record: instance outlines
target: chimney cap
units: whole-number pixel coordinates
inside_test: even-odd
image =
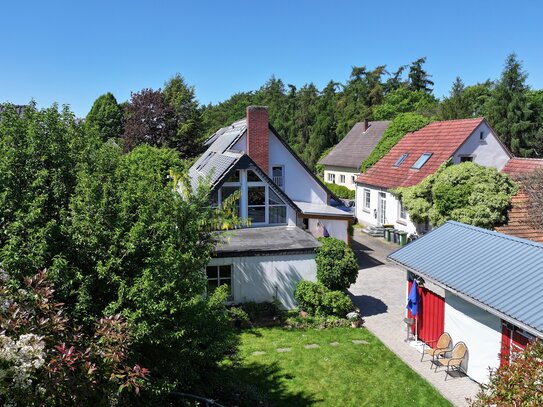
[[[268,106],[258,106],[252,105],[247,107],[247,111],[264,110],[268,111]]]

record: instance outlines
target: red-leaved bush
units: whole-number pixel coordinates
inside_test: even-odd
[[[543,406],[543,341],[537,340],[528,344],[525,350],[521,352],[517,352],[513,354],[509,363],[503,365],[491,373],[489,383],[482,386],[475,401],[470,404],[475,407],[484,406]]]
[[[6,276],[0,276],[0,404],[7,405],[41,406],[46,405],[109,405],[118,403],[127,392],[139,393],[141,384],[148,375],[148,370],[137,365],[131,367],[127,365],[131,341],[126,322],[119,315],[103,318],[85,327],[74,324],[63,312],[63,304],[55,301],[53,285],[47,281],[47,271],[41,271],[34,276],[25,280],[24,288],[17,288],[15,282],[7,280]]]

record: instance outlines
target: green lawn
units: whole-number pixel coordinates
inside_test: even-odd
[[[261,395],[271,406],[302,406],[306,405],[335,406],[445,406],[452,405],[430,385],[393,354],[375,337],[365,329],[337,328],[321,330],[287,330],[280,328],[262,328],[242,331],[240,349],[242,360],[240,365],[230,367],[232,376],[237,380],[239,389],[250,388],[252,392]],[[276,348],[292,348],[289,352],[279,353]],[[307,349],[303,346],[317,343],[320,347]],[[353,344],[353,340],[367,341],[367,344]],[[252,352],[266,352],[257,356]],[[338,342],[337,347],[329,344],[333,342]]]

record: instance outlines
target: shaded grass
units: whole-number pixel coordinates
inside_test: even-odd
[[[280,328],[260,328],[242,331],[240,352],[242,359],[241,365],[233,365],[223,367],[230,377],[237,379],[240,387],[247,386],[264,401],[263,405],[286,406],[318,405],[323,406],[448,406],[452,405],[445,399],[429,384],[390,351],[375,337],[365,329],[338,328],[319,330],[287,330]],[[351,340],[366,340],[369,344],[353,344]],[[291,348],[290,352],[278,353],[276,348]],[[310,349],[303,348],[309,344],[318,344],[320,348]],[[267,352],[262,355],[252,355],[256,351]],[[330,342],[339,342],[338,346],[331,346]]]

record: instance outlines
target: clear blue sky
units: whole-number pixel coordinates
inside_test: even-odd
[[[387,1],[234,1],[106,1],[2,1],[0,8],[0,102],[26,103],[33,97],[41,108],[54,102],[70,104],[77,116],[84,116],[100,94],[110,91],[121,101],[127,100],[132,92],[147,87],[158,88],[177,71],[194,87],[200,103],[219,102],[240,91],[257,89],[272,75],[299,86],[312,81],[321,89],[330,79],[343,82],[349,77],[352,66],[365,65],[370,68],[383,64],[393,70],[422,56],[428,57],[426,68],[433,76],[436,97],[446,96],[455,77],[460,75],[467,85],[499,77],[507,53],[516,52],[529,74],[528,83],[534,88],[543,88],[543,2],[539,1]]]

